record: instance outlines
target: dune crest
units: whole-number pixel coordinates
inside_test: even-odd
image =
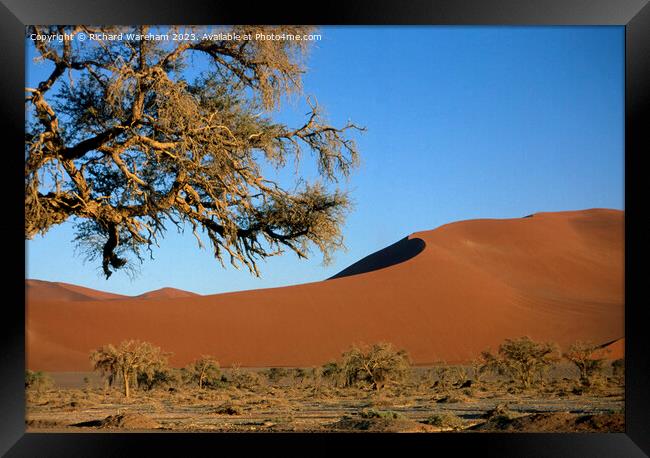
[[[26,297],[28,302],[35,301],[82,301],[105,300],[120,299],[129,298],[127,296],[101,291],[70,284],[59,282],[50,282],[39,280],[28,279],[25,284],[26,288]]]
[[[166,287],[147,292],[137,296],[134,298],[145,299],[172,298],[195,297],[200,295],[195,293],[174,288]]]
[[[89,369],[87,353],[101,345],[132,338],[150,341],[175,354],[170,362],[178,367],[203,354],[212,354],[225,366],[236,363],[246,366],[315,366],[337,357],[353,343],[388,341],[407,350],[415,364],[428,364],[436,361],[467,362],[489,347],[494,349],[505,339],[527,335],[535,340],[551,340],[566,348],[577,339],[605,344],[624,337],[624,211],[593,208],[582,211],[537,213],[525,218],[468,220],[447,224],[431,231],[418,232],[389,247],[359,261],[328,280],[294,286],[203,296],[152,295],[146,299],[126,297],[99,302],[65,298],[52,302],[35,293],[29,294],[27,308],[27,365],[31,369],[68,371]]]

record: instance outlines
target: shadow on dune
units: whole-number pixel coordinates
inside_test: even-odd
[[[365,273],[381,269],[404,262],[416,256],[424,250],[426,243],[421,238],[411,238],[405,237],[405,238],[383,249],[369,255],[356,262],[328,279],[329,280]]]

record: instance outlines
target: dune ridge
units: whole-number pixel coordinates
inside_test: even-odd
[[[192,297],[199,296],[199,294],[178,289],[169,287],[165,287],[156,290],[147,292],[137,296],[134,298],[146,299],[169,298],[179,298]]]
[[[594,208],[579,211],[537,213],[525,218],[467,220],[444,225],[436,229],[412,234],[402,244],[408,252],[393,249],[393,256],[371,255],[325,281],[285,287],[202,296],[130,298],[126,297],[97,301],[69,299],[43,300],[42,295],[31,293],[27,301],[27,366],[33,369],[57,371],[89,370],[88,352],[101,345],[132,338],[150,341],[174,353],[170,363],[179,367],[202,354],[212,354],[225,366],[235,363],[249,367],[292,366],[315,366],[337,357],[353,343],[373,343],[384,339],[408,350],[414,364],[428,364],[438,361],[467,362],[487,348],[495,349],[504,339],[526,335],[538,340],[553,340],[565,348],[578,339],[603,344],[624,338],[624,211]]]
[[[42,280],[30,279],[26,279],[26,299],[28,303],[35,301],[42,301],[53,302],[64,301],[99,301],[119,299],[127,300],[169,298],[192,297],[199,296],[199,294],[170,287],[166,287],[144,293],[139,295],[133,296],[122,295],[93,289],[61,282],[50,282]]]

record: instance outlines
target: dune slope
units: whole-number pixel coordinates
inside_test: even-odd
[[[198,294],[174,288],[165,287],[157,290],[147,292],[135,297],[142,299],[150,299],[173,298],[177,298],[194,297],[198,296]]]
[[[50,282],[38,280],[26,280],[26,299],[28,303],[42,301],[90,301],[97,300],[122,299],[129,298],[127,296],[101,291],[70,284],[59,282]]]
[[[215,355],[222,365],[263,366],[313,366],[337,357],[353,343],[373,343],[384,339],[408,350],[415,364],[469,361],[487,347],[496,348],[503,339],[527,335],[535,339],[552,340],[565,347],[577,339],[605,344],[624,337],[624,231],[624,212],[615,210],[594,209],[574,212],[540,213],[525,218],[500,220],[490,219],[462,221],[408,236],[417,243],[399,242],[409,253],[392,248],[387,255],[370,256],[326,281],[287,287],[204,296],[129,298],[90,300],[48,299],[33,293],[27,303],[27,364],[31,369],[68,371],[89,369],[88,352],[101,345],[132,338],[150,341],[174,353],[171,362],[178,367],[203,354]]]

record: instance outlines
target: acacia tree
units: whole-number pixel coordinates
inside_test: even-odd
[[[557,345],[551,342],[537,342],[527,337],[522,337],[518,339],[506,339],[499,347],[497,355],[493,355],[489,350],[482,352],[481,357],[484,369],[506,373],[514,380],[520,383],[523,388],[530,388],[553,363],[559,360],[559,351]]]
[[[211,356],[205,355],[192,362],[186,367],[187,380],[194,383],[198,383],[199,389],[202,389],[207,384],[213,385],[218,379],[220,375],[219,366],[218,362]]]
[[[602,371],[605,358],[601,357],[597,352],[606,353],[608,350],[603,350],[601,346],[588,342],[578,341],[571,345],[567,352],[563,356],[575,365],[579,372],[580,376],[580,382],[584,385],[590,385],[595,375]]]
[[[90,358],[93,365],[93,370],[101,372],[103,376],[108,376],[111,381],[120,378],[123,383],[125,397],[130,397],[130,381],[140,375],[152,376],[157,371],[164,370],[167,366],[167,358],[170,353],[163,353],[160,348],[149,343],[136,340],[123,341],[117,348],[111,344],[103,346],[91,353]]]
[[[300,91],[308,40],[215,40],[203,37],[199,29],[187,28],[182,31],[197,34],[197,40],[172,42],[122,39],[71,40],[33,41],[38,60],[48,62],[53,71],[35,87],[26,87],[25,182],[25,234],[28,239],[72,218],[76,225],[75,240],[90,260],[100,259],[103,272],[107,278],[117,269],[134,265],[130,258],[142,261],[143,251],[151,253],[169,222],[181,231],[191,227],[200,247],[204,247],[200,233],[206,234],[221,265],[225,255],[234,267],[245,266],[258,277],[257,261],[289,250],[305,258],[313,244],[322,252],[324,262],[329,262],[332,251],[342,246],[341,225],[351,203],[346,193],[332,186],[358,163],[358,152],[350,133],[362,129],[350,122],[338,128],[327,123],[318,105],[308,98],[310,108],[302,125],[292,127],[273,120],[272,115],[283,98]],[[270,167],[283,168],[291,158],[297,161],[304,149],[314,153],[320,178],[310,182],[299,179],[295,187],[265,178]],[[86,34],[147,33],[148,27],[32,26],[28,34]],[[258,32],[304,34],[313,31],[308,27],[265,27],[236,26],[231,32],[254,37]]]
[[[409,357],[405,350],[395,350],[390,343],[381,342],[368,347],[362,347],[354,346],[342,355],[341,369],[345,386],[351,386],[361,383],[368,383],[374,391],[381,389],[387,382],[404,380],[410,369]]]

